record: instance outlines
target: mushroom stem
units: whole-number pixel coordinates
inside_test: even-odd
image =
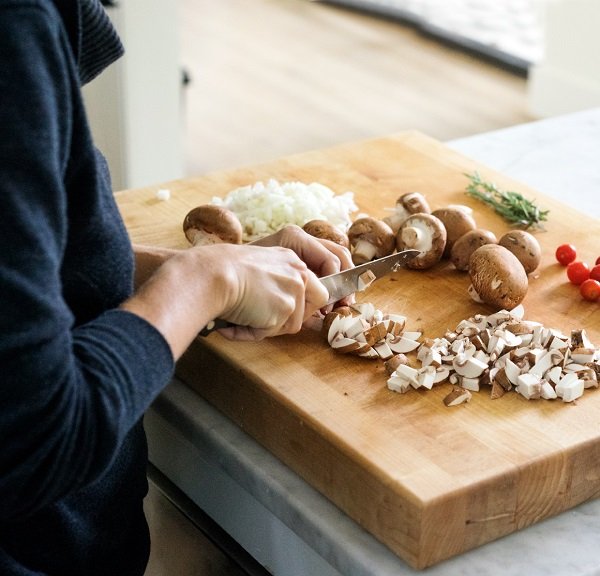
[[[211,233],[207,231],[201,230],[196,230],[189,233],[189,239],[190,243],[194,246],[204,246],[223,243],[223,241],[217,234]]]
[[[355,246],[352,258],[353,258],[353,262],[357,265],[369,262],[376,256],[376,246],[369,242],[364,240],[358,240]]]
[[[401,212],[397,211],[395,213],[389,216],[383,218],[383,222],[385,222],[392,230],[395,235],[398,231],[401,225],[406,219],[408,215],[405,211]]]
[[[401,232],[402,240],[407,248],[413,248],[419,245],[420,242],[423,238],[423,231],[415,227],[407,227],[403,228]]]

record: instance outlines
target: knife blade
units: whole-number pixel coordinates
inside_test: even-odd
[[[406,267],[408,261],[420,254],[419,250],[405,250],[354,267],[341,272],[319,278],[329,293],[328,305],[335,303],[343,298],[363,289],[363,283],[365,288],[379,278]],[[222,319],[213,320],[200,332],[200,336],[205,336],[217,329],[232,326],[232,324]]]
[[[318,278],[328,291],[330,296],[327,305],[332,304],[347,296],[363,289],[362,284],[369,284],[377,279],[406,266],[407,262],[419,254],[419,250],[408,250],[383,257],[331,275]],[[366,281],[361,279],[367,276]]]

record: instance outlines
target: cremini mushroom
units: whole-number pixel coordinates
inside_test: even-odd
[[[446,231],[441,221],[431,214],[419,213],[411,216],[403,223],[398,231],[396,238],[396,246],[399,251],[410,249],[415,249],[421,252],[419,255],[407,262],[407,266],[413,269],[424,269],[429,268],[441,260],[446,241]]]
[[[475,229],[467,232],[455,241],[451,249],[450,258],[457,270],[464,271],[468,270],[469,260],[472,253],[481,246],[488,244],[493,244],[497,243],[497,238],[491,231],[483,229]]]
[[[473,299],[504,309],[510,310],[516,307],[525,297],[528,287],[528,278],[523,267],[514,254],[502,246],[495,244],[487,244],[474,251],[469,262],[469,272],[471,280],[471,286],[469,292]]]
[[[236,215],[228,209],[221,206],[206,204],[197,207],[191,210],[186,216],[183,223],[183,230],[186,237],[191,244],[197,246],[224,243],[240,244],[242,241],[242,226]]]
[[[326,220],[314,219],[304,224],[303,229],[305,232],[317,238],[328,240],[347,248],[349,248],[349,240],[347,234]]]
[[[358,265],[389,255],[394,251],[395,237],[390,227],[382,221],[371,217],[363,217],[356,220],[350,227],[348,231],[348,236],[351,248],[353,263]]]
[[[411,215],[417,213],[430,213],[431,210],[425,197],[420,192],[414,192],[401,195],[396,201],[393,214],[384,218],[383,221],[388,224],[395,234],[404,221]]]
[[[449,258],[454,244],[458,239],[468,231],[476,229],[476,223],[473,217],[465,210],[459,207],[453,206],[448,207],[435,210],[431,213],[441,220],[446,230],[447,235],[446,244],[443,255],[444,258]]]
[[[541,248],[539,243],[535,237],[529,232],[522,230],[512,230],[501,237],[498,243],[508,249],[516,256],[523,266],[527,274],[533,272],[539,265],[541,258]]]

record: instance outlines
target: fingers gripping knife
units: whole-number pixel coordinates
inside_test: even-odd
[[[377,279],[405,267],[410,260],[419,254],[419,250],[406,250],[355,267],[335,274],[319,278],[322,283],[329,293],[328,306],[358,291],[362,291]],[[216,319],[208,324],[199,334],[205,336],[214,330],[233,325],[224,320]]]

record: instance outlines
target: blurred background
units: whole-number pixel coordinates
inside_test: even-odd
[[[123,0],[107,8],[126,44],[126,57],[86,88],[86,97],[96,139],[111,164],[116,189],[144,186],[173,179],[262,161],[297,152],[414,128],[442,141],[458,138],[598,105],[600,98],[599,40],[596,30],[600,20],[600,4],[595,0],[332,0],[177,0]]]

